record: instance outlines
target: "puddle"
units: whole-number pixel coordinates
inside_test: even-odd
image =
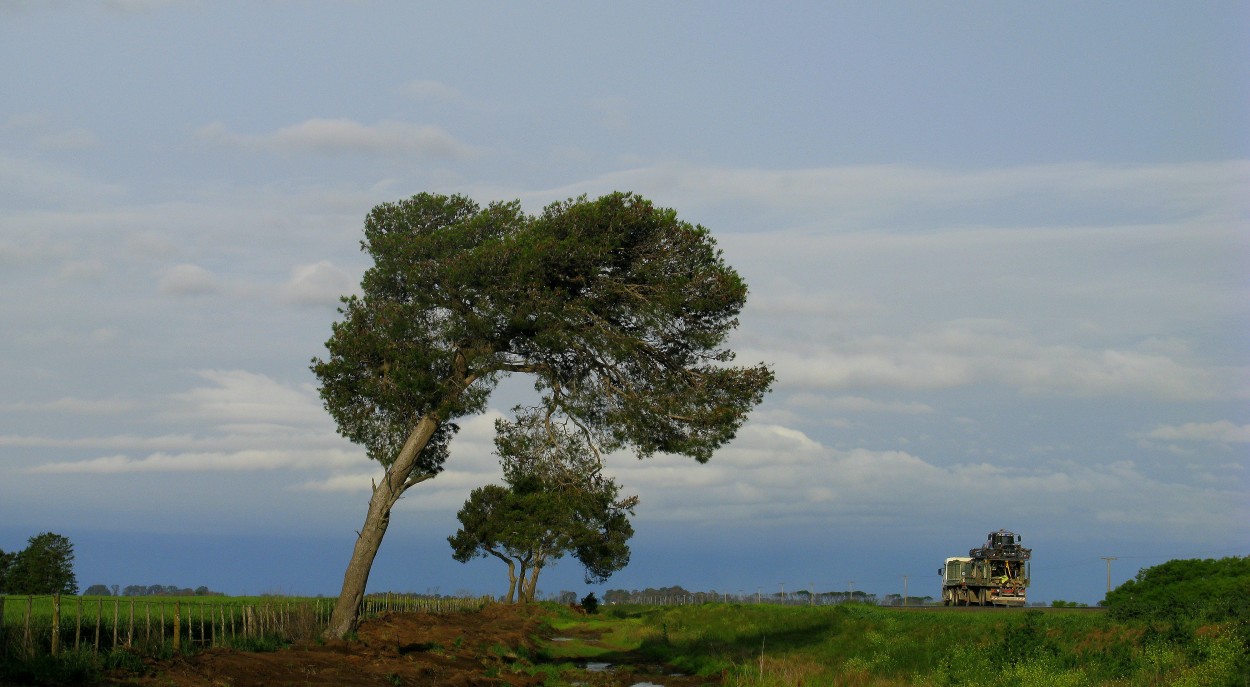
[[[576,639],[571,637],[552,637],[550,641],[559,642],[566,642],[573,641]]]
[[[588,672],[595,673],[604,673],[616,670],[618,666],[609,662],[595,661],[589,661],[576,664],[582,669]],[[648,681],[632,683],[629,687],[664,687],[663,683],[656,683]],[[634,666],[630,664],[620,667],[632,668],[659,669],[659,666]],[[681,673],[675,673],[673,677],[680,677]],[[648,670],[645,672],[652,672],[652,670]]]

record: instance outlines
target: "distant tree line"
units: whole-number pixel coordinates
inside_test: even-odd
[[[757,602],[795,604],[818,604],[823,605],[849,602],[891,606],[903,604],[902,594],[890,594],[881,599],[874,594],[858,590],[821,592],[813,593],[807,590],[799,590],[792,592],[748,592],[730,593],[713,590],[707,591],[690,591],[680,586],[671,586],[638,590],[611,589],[604,593],[603,602],[611,604],[630,603],[652,603],[658,599],[673,600],[684,599],[691,603],[700,603],[720,601],[739,602]],[[920,597],[908,595],[906,604],[916,606],[932,604],[934,600],[931,596]]]
[[[210,590],[207,586],[200,586],[196,588],[180,587],[173,585],[131,585],[121,588],[117,585],[111,587],[101,584],[93,584],[86,589],[83,595],[92,596],[124,596],[128,597],[147,596],[223,596],[224,593]]]
[[[0,548],[0,594],[20,595],[75,594],[78,588],[73,566],[74,555],[72,542],[64,536],[50,532],[45,532],[29,538],[27,547],[19,552],[7,553]]]

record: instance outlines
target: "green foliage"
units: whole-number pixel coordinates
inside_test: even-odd
[[[592,591],[580,600],[581,605],[588,615],[592,615],[598,613],[599,602]]]
[[[0,554],[0,593],[20,595],[75,594],[78,588],[73,568],[73,545],[67,537],[46,531],[28,539],[28,547],[15,554]]]
[[[92,684],[98,682],[102,674],[102,664],[100,658],[89,651],[63,652],[58,658],[43,654],[30,659],[12,655],[0,661],[0,684],[25,685],[75,685]]]
[[[694,674],[724,674],[723,684],[750,687],[781,685],[910,684],[934,686],[975,685],[1014,687],[1025,685],[1082,687],[1087,686],[1207,685],[1233,687],[1248,673],[1245,642],[1238,636],[1236,623],[1196,627],[1192,622],[1151,631],[1153,625],[1112,619],[1109,614],[1055,610],[1007,610],[967,613],[946,610],[916,611],[860,605],[813,607],[796,606],[707,604],[669,607],[616,606],[595,620],[570,618],[563,623],[561,633],[580,622],[594,627],[596,635],[612,640],[614,652],[638,651]],[[566,641],[547,649],[557,656],[583,655],[583,648]]]
[[[448,539],[455,559],[464,562],[479,556],[493,556],[507,563],[510,585],[507,599],[510,603],[519,584],[519,601],[532,602],[541,570],[570,551],[584,567],[586,583],[601,582],[628,563],[630,553],[627,542],[634,532],[628,518],[637,498],[618,499],[619,486],[603,473],[596,448],[576,425],[539,412],[518,410],[517,422],[496,421],[496,447],[508,486],[488,485],[473,491],[458,515],[462,527]]]
[[[590,444],[607,452],[631,447],[640,458],[660,452],[690,456],[703,463],[735,433],[772,384],[773,374],[764,364],[738,368],[725,342],[746,299],[746,284],[725,262],[708,232],[633,194],[616,193],[591,201],[584,197],[550,205],[537,217],[523,214],[517,201],[482,207],[465,197],[425,194],[375,207],[366,218],[363,246],[375,263],[362,277],[361,295],[345,298],[327,346],[328,358],[311,361],[323,401],[342,435],[364,447],[387,471],[370,496],[370,507],[327,632],[341,635],[355,626],[355,598],[363,593],[394,504],[408,488],[441,472],[457,418],[481,412],[502,375],[531,374],[544,411],[572,420]],[[622,552],[619,537],[606,550],[577,552],[597,562]],[[603,575],[597,564],[587,566],[588,574]]]
[[[546,403],[594,430],[597,444],[610,449],[631,444],[642,456],[662,452],[686,454],[703,461],[733,434],[770,385],[773,374],[762,365],[746,368],[729,366],[734,354],[722,346],[746,298],[746,284],[723,261],[709,233],[634,195],[617,193],[592,201],[582,198],[552,205],[537,217],[525,215],[517,202],[495,203],[483,208],[465,197],[425,194],[375,207],[366,220],[363,247],[375,261],[362,280],[362,296],[347,298],[327,344],[329,358],[312,362],[325,404],[344,436],[366,447],[371,458],[390,466],[421,417],[438,422],[438,431],[420,451],[416,474],[432,475],[441,470],[452,419],[481,411],[500,374],[531,373]]]
[[[0,549],[0,594],[4,594],[7,587],[8,572],[17,554],[7,553],[2,549]]]
[[[1174,560],[1139,571],[1135,578],[1121,585],[1107,595],[1105,603],[1113,617],[1120,619],[1152,619],[1163,620],[1183,618],[1195,621],[1219,622],[1232,619],[1250,622],[1250,557],[1231,557],[1216,560],[1208,559]]]
[[[1080,602],[1060,600],[1053,600],[1050,607],[1057,608],[1079,608],[1088,607],[1087,604]]]

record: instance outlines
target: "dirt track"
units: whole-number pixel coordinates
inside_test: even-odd
[[[475,613],[428,614],[420,613],[392,614],[364,622],[358,633],[358,641],[302,644],[274,652],[243,652],[227,649],[213,649],[188,657],[152,663],[147,677],[114,676],[108,684],[142,687],[259,687],[339,685],[348,686],[492,686],[535,687],[545,684],[550,676],[524,672],[547,634],[540,608],[496,605]],[[614,669],[608,672],[568,671],[560,676],[563,681],[599,687],[622,687],[640,684],[686,687],[719,683],[692,677],[675,677],[665,667],[645,664],[641,658],[616,654]],[[593,637],[577,638],[593,645]]]

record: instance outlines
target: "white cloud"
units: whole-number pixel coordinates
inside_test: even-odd
[[[826,447],[791,429],[747,424],[734,442],[703,466],[679,457],[661,456],[641,462],[614,455],[608,469],[628,491],[641,495],[640,519],[694,524],[720,522],[756,522],[817,523],[834,531],[857,524],[891,527],[909,526],[929,518],[953,521],[965,517],[978,521],[987,513],[1009,513],[1015,521],[1053,521],[1059,511],[1068,514],[1068,522],[1125,523],[1148,526],[1171,536],[1204,530],[1228,532],[1237,518],[1229,515],[1245,508],[1237,491],[1180,484],[1151,477],[1127,460],[1104,463],[1089,460],[1013,465],[971,462],[940,466],[912,452],[863,448],[840,450]],[[967,504],[974,510],[960,514],[951,504]]]
[[[1250,425],[1237,425],[1227,420],[1214,421],[1216,422],[1199,423],[1191,422],[1176,426],[1168,425],[1161,426],[1146,434],[1146,438],[1170,441],[1205,442],[1221,444],[1250,443]]]
[[[133,458],[123,455],[106,456],[89,460],[46,463],[29,469],[28,473],[75,474],[108,474],[153,472],[258,471],[284,469],[318,469],[358,466],[361,460],[358,452],[325,450],[320,451],[263,449],[228,452],[212,452],[170,454],[166,453],[154,453],[142,458]]]
[[[924,403],[897,401],[882,401],[855,396],[843,396],[827,399],[816,399],[807,405],[814,408],[819,408],[833,412],[857,412],[880,413],[916,414],[930,414],[935,412],[932,407]]]
[[[99,146],[99,141],[91,131],[80,127],[52,133],[41,134],[34,139],[34,143],[37,147],[48,150],[69,151],[82,150]]]
[[[628,99],[617,97],[610,98],[598,98],[591,102],[591,108],[600,115],[600,125],[606,129],[616,132],[624,131],[630,128],[630,119],[629,115],[630,103]]]
[[[93,415],[112,415],[134,411],[140,406],[134,401],[119,398],[105,399],[82,399],[74,397],[64,397],[55,400],[43,402],[30,402],[0,403],[0,412],[46,412]]]
[[[253,149],[266,149],[289,153],[356,154],[399,156],[415,155],[442,158],[462,159],[477,156],[479,151],[459,141],[439,127],[394,121],[384,121],[374,125],[367,125],[348,119],[311,119],[283,128],[271,134],[255,136],[233,133],[220,123],[214,123],[200,129],[199,134],[201,138],[221,144]]]
[[[36,160],[24,159],[0,154],[0,199],[9,198],[13,208],[20,208],[16,201],[35,202],[40,203],[40,210],[45,209],[48,202],[55,202],[58,209],[120,198],[125,194],[125,188],[122,184],[100,182],[77,171]]]
[[[439,102],[464,102],[464,96],[457,89],[435,80],[413,80],[399,87],[398,91],[402,94],[420,101]]]
[[[129,14],[149,12],[169,7],[192,6],[199,4],[199,0],[104,0],[103,4],[106,9],[121,14]]]
[[[61,449],[108,454],[81,460],[60,460],[29,467],[26,472],[34,474],[109,474],[147,472],[302,470],[341,472],[360,469],[371,463],[362,452],[334,434],[332,421],[322,408],[315,391],[310,385],[289,386],[263,375],[240,370],[210,370],[197,373],[207,384],[161,399],[162,410],[148,415],[149,421],[161,426],[186,425],[195,428],[193,432],[146,435],[136,434],[89,437],[0,435],[0,446]],[[123,405],[120,409],[107,402],[82,402],[74,398],[2,409],[13,410],[112,413],[134,410]]]
[[[196,374],[211,384],[172,395],[175,405],[165,412],[168,416],[181,418],[188,417],[219,423],[271,423],[286,426],[324,426],[329,420],[314,389],[310,385],[290,386],[265,375],[242,370],[203,370]]]
[[[62,278],[85,281],[96,281],[107,273],[107,268],[103,261],[97,258],[88,258],[86,259],[68,261],[62,265],[59,273]]]
[[[219,281],[215,274],[208,270],[199,266],[191,264],[181,264],[162,270],[159,276],[158,289],[163,294],[179,296],[197,296],[213,294],[219,292],[221,288]]]
[[[98,6],[109,12],[121,15],[141,13],[160,9],[165,7],[192,6],[199,4],[199,0],[100,0]],[[58,10],[64,8],[73,8],[77,6],[90,6],[94,3],[87,3],[80,0],[0,0],[0,11],[18,12]]]
[[[381,469],[369,472],[333,475],[323,479],[308,480],[292,487],[292,489],[299,490],[322,492],[344,492],[349,493],[368,492],[376,485],[376,481],[382,476]]]
[[[860,389],[865,388],[919,390],[946,389],[986,383],[1009,385],[1029,393],[1053,393],[1085,396],[1142,395],[1165,400],[1192,400],[1245,397],[1250,391],[1250,369],[1214,370],[1160,353],[1132,350],[1086,348],[1070,345],[1044,345],[997,322],[965,321],[948,323],[904,337],[868,336],[830,342],[829,347],[799,347],[740,350],[742,360],[763,359],[775,365],[779,383],[794,389]]]
[[[344,270],[327,261],[321,261],[314,263],[295,267],[287,281],[282,287],[281,292],[283,301],[297,305],[333,306],[338,304],[341,297],[356,291],[355,280]]]
[[[594,195],[616,189],[630,189],[696,217],[717,207],[771,212],[787,218],[782,226],[844,230],[883,229],[898,231],[921,223],[931,227],[935,218],[952,226],[994,225],[998,207],[1016,208],[1014,226],[1037,226],[1039,216],[1107,220],[1151,216],[1172,218],[1180,216],[1239,218],[1245,211],[1240,192],[1250,184],[1250,161],[1228,161],[1130,166],[1069,163],[980,170],[956,170],[897,165],[876,165],[776,170],[753,168],[705,167],[674,163],[610,173],[560,188],[542,191],[542,198]]]

